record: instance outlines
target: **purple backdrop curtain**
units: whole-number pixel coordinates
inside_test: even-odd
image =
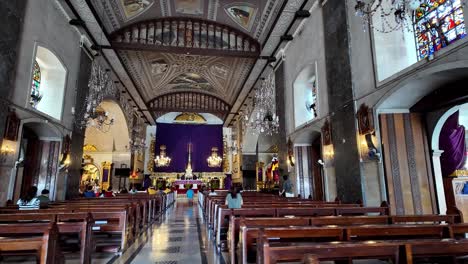
[[[174,124],[157,123],[155,156],[159,155],[161,145],[166,145],[166,153],[172,160],[170,166],[166,167],[155,167],[155,172],[180,172],[181,176],[185,171],[188,159],[188,143],[192,142],[192,168],[193,172],[221,172],[223,167],[215,168],[208,167],[207,159],[211,154],[211,147],[218,147],[218,156],[222,157],[223,149],[223,142],[222,125],[196,125]]]
[[[444,176],[448,176],[454,172],[455,170],[460,169],[464,166],[466,159],[466,151],[465,132],[465,128],[459,125],[459,110],[449,117],[442,128],[441,133],[439,139],[439,148],[444,151],[441,156],[440,161],[441,161],[442,175]]]

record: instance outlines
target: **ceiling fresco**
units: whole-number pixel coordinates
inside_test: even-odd
[[[214,56],[209,53],[199,55],[140,49],[117,49],[117,53],[140,94],[147,105],[157,97],[176,92],[192,92],[203,93],[223,99],[228,105],[233,106],[244,83],[257,59],[252,57],[232,56]],[[284,0],[259,0],[239,1],[217,0],[90,0],[107,33],[111,34],[138,22],[169,17],[195,18],[214,22],[228,26],[249,36],[260,43],[264,41]],[[167,30],[166,26],[172,28],[172,24],[163,24],[162,28],[145,28],[146,38],[147,43],[174,46],[178,46],[180,41],[196,40],[193,43],[181,43],[181,45],[190,45],[194,48],[201,48],[205,45],[214,46],[221,44],[221,50],[230,48],[227,42],[239,44],[237,37],[226,40],[227,36],[212,34],[211,27],[205,31],[201,22],[191,22],[189,26],[185,25],[183,30],[175,31]],[[200,41],[186,35],[190,33],[199,32]],[[203,33],[208,35],[204,43]],[[163,41],[170,41],[175,42],[167,44]],[[139,33],[137,42],[141,41]]]

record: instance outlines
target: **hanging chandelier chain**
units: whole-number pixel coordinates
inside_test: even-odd
[[[250,128],[254,134],[258,134],[263,133],[270,135],[278,133],[279,127],[279,118],[276,113],[275,79],[274,72],[273,72],[265,78],[262,82],[259,88],[255,89],[254,98],[253,109],[250,111],[245,111],[242,121],[245,128]]]

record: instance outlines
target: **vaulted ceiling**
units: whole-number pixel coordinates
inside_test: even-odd
[[[261,52],[261,45],[265,40],[285,0],[253,0],[238,2],[223,0],[91,0],[89,1],[110,37],[111,45],[116,51],[121,61],[149,110],[153,111],[153,116],[156,117],[170,111],[205,110],[225,119],[235,102],[251,70]]]

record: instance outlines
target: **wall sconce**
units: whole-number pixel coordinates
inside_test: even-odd
[[[288,143],[287,141],[288,149],[288,155],[287,164],[294,168],[295,165],[295,160],[294,153],[293,144],[290,138],[288,138]]]
[[[5,163],[9,158],[9,157],[15,153],[15,150],[10,146],[6,140],[4,140],[3,144],[0,150],[0,159],[1,163]]]
[[[332,160],[334,157],[334,150],[333,145],[327,145],[323,146],[323,155],[326,160]]]

